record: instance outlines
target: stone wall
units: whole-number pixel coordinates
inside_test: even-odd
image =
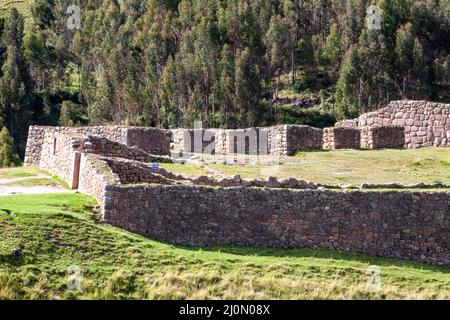
[[[40,167],[59,177],[68,184],[71,188],[78,189],[81,182],[81,188],[85,187],[89,194],[91,194],[91,183],[84,183],[82,178],[88,178],[94,169],[86,161],[88,156],[118,157],[128,159],[144,162],[173,163],[171,158],[162,156],[155,156],[135,147],[127,147],[126,145],[103,138],[91,136],[85,136],[79,133],[75,133],[70,130],[63,131],[51,130],[44,131],[44,137],[41,149]],[[109,167],[105,163],[106,169],[110,171]],[[99,192],[94,192],[95,197]]]
[[[156,156],[146,152],[136,147],[128,147],[127,145],[112,141],[105,138],[101,138],[94,136],[88,136],[83,139],[83,150],[87,153],[95,154],[107,157],[115,157],[122,158],[144,162],[150,162],[171,163],[172,161],[169,157],[163,156]]]
[[[25,166],[38,165],[40,161],[41,157],[42,148],[44,140],[46,129],[52,129],[53,127],[34,126],[30,126],[29,129],[27,142],[26,147],[24,163]]]
[[[323,130],[315,128],[309,126],[287,125],[286,128],[286,143],[287,155],[292,155],[296,150],[303,149],[322,149],[323,145]]]
[[[360,148],[361,142],[361,132],[359,128],[336,127],[332,128],[325,128],[323,132],[323,147],[326,149],[343,149]]]
[[[358,120],[354,119],[355,120],[349,119],[344,120],[340,121],[335,124],[335,127],[345,127],[354,128],[358,128]]]
[[[140,148],[144,151],[151,153],[166,154],[170,154],[170,132],[153,128],[128,127],[124,126],[99,126],[72,128],[65,127],[30,126],[28,137],[24,165],[38,165],[41,158],[41,154],[44,137],[46,132],[69,132],[84,135],[89,135],[104,138],[127,146]]]
[[[433,147],[450,147],[450,104],[445,104],[422,101],[392,101],[386,108],[370,113],[363,115],[359,118],[359,127],[379,125],[393,125],[404,126],[406,135],[405,144],[405,148]]]
[[[298,149],[322,149],[322,130],[308,126],[288,125],[279,125],[267,128],[227,129],[180,129],[172,130],[172,144],[171,149],[174,154],[185,153],[196,153],[219,154],[227,155],[232,154],[263,155],[291,155]],[[201,138],[203,143],[199,142],[195,145],[194,141],[196,136]],[[215,147],[210,147],[213,142]]]
[[[361,148],[373,149],[388,148],[403,148],[405,145],[405,127],[399,126],[373,126],[369,127],[363,127],[361,130]]]
[[[176,185],[171,186],[151,185],[128,186],[107,185],[104,198],[104,218],[107,223],[170,243],[191,246],[236,245],[278,248],[325,248],[346,250],[382,256],[422,261],[434,264],[450,264],[450,193],[415,192],[340,192],[313,190],[297,190],[265,189],[242,187],[228,188]]]
[[[175,129],[170,131],[172,135],[171,152],[174,154],[192,154],[196,153],[219,154],[225,154],[226,136],[225,137],[226,130],[216,129]]]
[[[116,184],[120,183],[120,178],[115,174],[113,174],[108,164],[97,155],[87,154],[82,154],[80,169],[80,177],[78,190],[95,198],[99,203],[103,203],[104,192],[107,185]]]
[[[219,180],[205,176],[195,178],[176,175],[164,169],[162,164],[161,168],[154,168],[151,166],[140,162],[117,158],[99,158],[108,164],[114,174],[119,177],[121,184],[131,184],[148,183],[170,185],[178,185],[182,184],[189,185],[198,185],[218,187],[249,187],[272,188],[299,189],[316,189],[323,188],[338,189],[340,186],[332,185],[325,185],[292,178],[280,180],[271,176],[267,180],[259,179],[243,179],[239,176],[233,177],[232,179],[226,178]]]
[[[170,155],[170,150],[171,132],[167,130],[163,130],[155,128],[131,127],[126,127],[127,137],[125,144],[130,147],[136,147],[150,153],[166,155]]]
[[[41,167],[57,175],[72,187],[97,199],[101,203],[103,219],[109,224],[174,244],[199,246],[222,245],[239,245],[278,248],[330,248],[353,251],[388,257],[416,260],[434,264],[450,265],[450,192],[366,191],[337,190],[338,186],[327,186],[294,179],[278,180],[272,177],[266,180],[245,180],[237,176],[232,179],[215,180],[209,177],[188,178],[168,172],[162,167],[156,168],[140,161],[156,160],[153,156],[135,147],[130,148],[120,143],[67,130],[49,130],[44,132],[42,147]],[[352,139],[335,133],[353,131],[359,133],[360,129],[344,128],[332,128],[334,143],[339,142],[338,146]],[[282,146],[287,146],[289,126],[277,126],[276,137]],[[297,127],[300,141],[305,141],[302,135],[308,128]],[[372,139],[378,135],[376,129],[372,128]],[[367,190],[373,186],[366,185]]]
[[[57,132],[45,132],[42,147],[42,155],[40,161],[40,167],[59,177],[71,187],[76,187],[78,178],[77,177],[78,172],[76,169],[77,155],[79,158],[82,147],[82,140],[80,135]]]

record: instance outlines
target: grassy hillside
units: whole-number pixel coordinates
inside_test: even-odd
[[[168,245],[123,231],[99,222],[95,213],[95,202],[91,198],[78,194],[56,194],[52,195],[0,197],[0,299],[84,299],[89,298],[112,299],[183,299],[187,298],[230,299],[345,299],[450,298],[450,268],[439,268],[416,263],[377,258],[354,254],[323,250],[270,250],[228,247],[214,248],[187,248]],[[81,290],[67,290],[67,269],[72,266],[78,266],[81,270]],[[371,264],[381,267],[381,287],[376,289],[367,288],[368,268]]]

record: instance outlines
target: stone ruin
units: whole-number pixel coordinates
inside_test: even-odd
[[[106,223],[169,243],[190,246],[235,245],[275,248],[330,248],[396,258],[415,260],[438,265],[450,265],[450,191],[380,191],[373,185],[366,185],[363,190],[344,190],[339,186],[325,185],[294,179],[279,180],[275,178],[246,180],[239,176],[223,179],[208,177],[187,177],[171,173],[164,166],[177,160],[178,153],[210,152],[284,156],[293,154],[296,149],[417,147],[433,145],[447,147],[450,135],[449,105],[412,102],[393,102],[388,109],[353,120],[344,121],[335,127],[323,130],[304,126],[281,125],[269,128],[253,128],[241,130],[198,129],[192,130],[166,130],[118,126],[75,128],[30,127],[25,164],[39,166],[64,180],[70,187],[97,199],[101,207],[102,218]],[[417,108],[418,103],[426,112],[419,127],[405,117],[421,118],[409,108]],[[206,139],[206,143],[195,138],[196,134]],[[397,120],[405,120],[403,127]]]

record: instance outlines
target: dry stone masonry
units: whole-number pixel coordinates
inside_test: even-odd
[[[449,207],[450,193],[416,192],[341,192],[310,190],[287,190],[240,187],[236,188],[219,188],[178,185],[174,186],[148,185],[133,186],[109,185],[106,189],[104,201],[104,218],[108,223],[173,244],[196,246],[225,245],[236,245],[275,248],[326,248],[367,253],[381,256],[422,261],[434,264],[450,264],[450,216]]]
[[[103,138],[131,147],[136,147],[150,153],[163,154],[169,155],[170,151],[170,135],[167,131],[154,128],[145,128],[118,126],[101,126],[76,128],[62,127],[34,126],[30,126],[29,131],[26,149],[25,160],[25,165],[39,165],[41,154],[44,141],[45,133],[50,132],[66,132],[84,135],[89,135]]]
[[[366,126],[361,129],[361,147],[368,149],[393,148],[403,148],[405,145],[405,127],[399,126],[385,126],[377,125],[375,126]]]
[[[322,149],[322,130],[308,126],[292,125],[280,125],[268,128],[228,129],[180,129],[172,130],[172,152],[175,154],[185,153],[189,154],[194,153],[221,154],[274,155],[274,156],[287,155],[291,155],[298,149]],[[201,142],[196,142],[199,136]]]
[[[298,149],[423,147],[432,146],[448,147],[450,138],[449,105],[404,101],[392,103],[386,108],[355,120],[345,121],[324,130],[303,126],[283,125],[267,128],[252,128],[236,130],[210,129],[189,129],[167,130],[118,126],[76,128],[30,127],[25,161],[27,165],[36,165],[60,177],[74,189],[94,197],[101,204],[103,220],[107,223],[169,243],[194,246],[237,245],[276,248],[329,248],[418,261],[439,265],[450,265],[450,187],[442,184],[407,186],[397,184],[381,185],[363,184],[360,191],[348,191],[341,186],[323,185],[295,179],[279,180],[273,176],[268,179],[244,180],[239,176],[219,180],[209,177],[190,178],[168,172],[163,166],[175,160],[162,154],[209,152],[220,154],[229,153],[262,154],[282,156],[291,155]],[[433,188],[441,191],[406,191],[401,188]],[[204,138],[199,144],[192,142],[197,134]],[[392,191],[378,191],[374,188],[397,189]]]
[[[328,128],[324,129],[323,138],[323,144],[325,149],[344,149],[359,148],[361,144],[361,133],[360,129],[348,127],[337,127],[333,128]]]
[[[367,114],[363,115],[358,119],[359,127],[379,125],[392,125],[403,126],[405,129],[405,148],[436,147],[450,147],[450,104],[444,104],[421,101],[393,101],[386,108]]]

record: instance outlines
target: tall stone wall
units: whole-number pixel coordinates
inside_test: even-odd
[[[405,148],[436,147],[450,147],[450,104],[435,103],[423,101],[392,101],[386,108],[370,113],[363,115],[358,119],[360,127],[379,125],[393,125],[404,126],[406,135],[405,144]]]
[[[249,188],[245,187],[223,188],[178,185],[174,186],[148,185],[131,186],[109,185],[106,189],[104,199],[104,218],[107,223],[163,241],[180,245],[200,246],[223,245],[237,245],[279,248],[329,248],[346,250],[388,257],[417,260],[435,264],[450,264],[450,193],[415,192],[341,192],[310,190],[288,190]]]
[[[101,204],[103,203],[104,194],[107,185],[117,184],[120,183],[120,178],[112,172],[108,164],[97,155],[87,154],[83,154],[81,158],[79,187],[78,190],[93,197]]]
[[[292,155],[296,150],[303,149],[322,149],[323,145],[323,130],[315,128],[309,126],[287,125],[286,128],[286,143],[287,155]]]
[[[325,128],[323,132],[323,145],[325,149],[345,149],[360,148],[361,144],[361,130],[357,128],[343,127],[336,127],[334,128]]]
[[[192,154],[197,153],[220,154],[226,154],[226,130],[218,129],[175,129],[170,131],[172,136],[171,150],[172,154]]]
[[[84,135],[89,135],[106,139],[131,147],[137,147],[149,153],[170,154],[170,132],[154,128],[129,127],[123,126],[99,126],[72,128],[65,127],[30,126],[28,137],[24,165],[38,165],[41,158],[41,154],[45,133],[48,132],[65,133],[65,132]]]
[[[76,175],[77,173],[75,169],[77,152],[79,153],[82,149],[83,142],[80,136],[72,134],[48,131],[50,132],[45,132],[42,147],[42,155],[40,161],[40,167],[56,175],[64,181],[71,187],[75,186],[77,178]]]
[[[130,147],[136,147],[145,151],[149,153],[166,155],[170,155],[170,150],[171,132],[167,130],[163,130],[156,128],[130,127],[126,127],[126,141],[124,142],[119,141],[111,139],[110,140],[116,141],[124,144]],[[109,139],[106,135],[104,137]]]
[[[172,145],[171,149],[174,154],[183,153],[201,153],[203,152],[219,154],[275,155],[292,155],[297,149],[321,149],[323,133],[321,129],[306,126],[292,125],[279,125],[267,128],[227,129],[180,129],[172,130]],[[194,143],[196,136],[202,138],[203,136],[203,143]],[[216,145],[212,148],[206,149],[212,143]]]
[[[30,126],[29,129],[27,142],[26,147],[24,163],[25,166],[38,165],[40,162],[42,149],[44,141],[45,135],[46,130],[51,130],[54,128],[52,127],[34,126]]]
[[[93,168],[88,160],[89,157],[116,157],[144,162],[172,163],[171,158],[163,156],[155,156],[135,147],[128,147],[123,144],[94,136],[87,136],[71,131],[64,131],[48,130],[44,132],[44,137],[41,149],[40,167],[59,177],[64,181],[72,188],[76,189],[80,188],[86,190],[88,194],[94,194],[98,199],[98,192],[91,192],[93,186],[98,189],[100,183],[85,183],[84,178],[90,180],[90,175],[99,168]],[[105,173],[111,170],[105,161],[103,167],[108,169],[101,172]],[[116,177],[119,182],[121,181]]]
[[[368,127],[363,127],[361,130],[361,148],[373,149],[388,148],[403,148],[405,145],[405,127],[401,126],[372,126]]]

